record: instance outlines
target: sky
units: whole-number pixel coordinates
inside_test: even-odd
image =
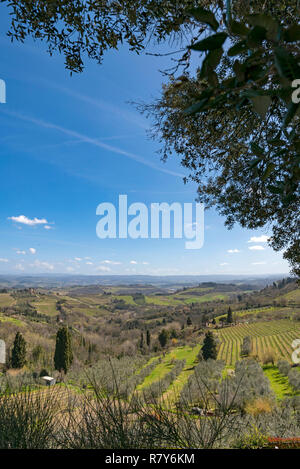
[[[95,213],[100,203],[112,203],[118,212],[119,195],[127,195],[128,204],[141,203],[150,209],[151,203],[190,203],[195,204],[197,186],[193,183],[183,184],[183,178],[188,173],[180,165],[177,155],[165,163],[159,160],[159,143],[149,139],[147,132],[152,124],[134,108],[132,102],[151,102],[159,96],[164,78],[159,71],[168,67],[167,59],[144,55],[137,56],[124,48],[106,53],[102,66],[88,60],[84,73],[71,75],[65,70],[63,57],[47,55],[44,44],[27,40],[25,44],[13,43],[6,37],[8,22],[7,7],[0,5],[0,78],[6,83],[6,103],[0,103],[0,172],[1,176],[0,199],[0,274],[38,274],[42,273],[95,274],[205,275],[214,274],[288,274],[289,266],[280,253],[275,253],[267,244],[268,230],[250,231],[237,226],[229,231],[224,225],[224,220],[213,208],[204,212],[204,243],[200,249],[185,249],[185,239],[165,239],[99,238],[96,233],[97,224],[101,217]],[[128,222],[135,217],[128,215]]]

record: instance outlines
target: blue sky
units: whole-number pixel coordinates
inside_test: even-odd
[[[166,59],[142,55],[138,57],[124,49],[106,54],[104,64],[100,66],[90,60],[83,74],[70,76],[64,68],[63,58],[57,55],[50,58],[42,44],[28,41],[23,45],[16,43],[11,44],[5,34],[8,25],[6,7],[0,6],[0,79],[6,80],[7,102],[0,105],[0,158],[1,180],[0,231],[1,235],[0,256],[0,273],[21,273],[140,274],[166,275],[187,274],[251,274],[288,273],[289,269],[281,254],[273,252],[267,245],[268,231],[249,231],[236,227],[229,232],[224,226],[224,220],[213,210],[205,211],[205,244],[200,250],[186,250],[184,239],[100,239],[96,236],[97,206],[103,202],[117,203],[119,194],[128,194],[128,203],[139,202],[149,205],[154,202],[181,203],[194,202],[197,188],[192,182],[185,186],[181,178],[187,173],[179,164],[176,156],[165,164],[161,162],[157,153],[158,144],[148,139],[146,133],[149,123],[129,102],[134,101],[150,101],[159,96],[162,77],[158,70],[166,67]]]

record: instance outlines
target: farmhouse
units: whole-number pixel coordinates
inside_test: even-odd
[[[44,376],[42,377],[41,378],[41,379],[46,386],[51,386],[56,384],[56,379],[52,377],[48,376]]]

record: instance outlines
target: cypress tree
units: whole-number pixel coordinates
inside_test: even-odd
[[[55,369],[61,372],[62,371],[67,372],[71,365],[73,360],[72,345],[71,340],[71,336],[68,328],[64,326],[57,331],[56,340],[56,346],[55,350],[54,361]]]
[[[233,317],[231,307],[228,308],[227,318],[227,322],[228,324],[233,323]]]
[[[205,336],[202,348],[202,355],[204,360],[212,359],[216,360],[217,356],[217,348],[215,339],[213,333],[210,331],[208,331]]]
[[[11,358],[11,363],[13,368],[22,368],[26,363],[26,342],[23,336],[20,332],[17,332],[17,333],[15,337]]]
[[[146,342],[148,347],[150,347],[151,343],[151,337],[150,332],[148,329],[146,332]]]
[[[168,341],[169,337],[169,333],[164,328],[160,333],[158,337],[159,342],[162,348],[164,348],[166,345]]]
[[[140,345],[140,349],[143,349],[144,347],[144,336],[143,332],[141,332]]]

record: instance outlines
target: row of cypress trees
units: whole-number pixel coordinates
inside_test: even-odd
[[[68,327],[64,326],[57,331],[56,338],[56,344],[54,358],[54,365],[56,370],[67,373],[73,361],[73,357],[71,335]],[[26,363],[26,342],[23,336],[20,332],[17,332],[12,350],[11,361],[12,368],[22,368]],[[201,352],[204,360],[217,358],[217,345],[213,333],[209,330],[205,336]],[[150,333],[147,331],[146,341],[148,346],[150,345]],[[143,334],[141,337],[141,346],[143,343]]]

